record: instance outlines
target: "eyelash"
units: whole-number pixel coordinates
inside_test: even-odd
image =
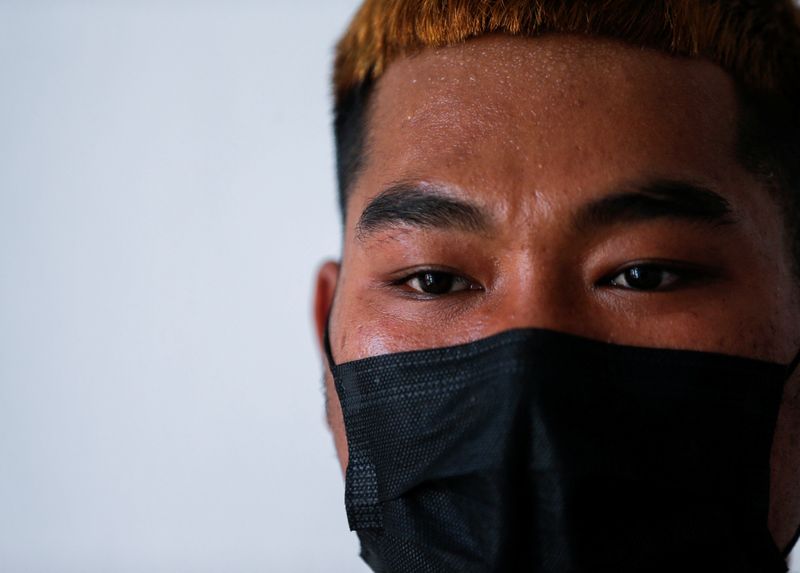
[[[600,280],[598,286],[613,287],[635,292],[665,292],[710,276],[710,272],[705,272],[697,267],[657,261],[644,261],[632,263],[617,269]],[[662,281],[655,288],[639,288],[621,285],[617,280],[622,276],[624,281],[629,283],[630,279],[642,280],[647,278],[647,273],[654,271],[662,276],[671,274],[673,279],[668,279],[665,287]]]
[[[400,278],[389,282],[389,285],[398,288],[409,287],[411,291],[406,291],[409,295],[427,299],[440,298],[444,296],[452,296],[461,292],[474,291],[480,291],[485,290],[476,281],[457,273],[447,269],[435,268],[424,268],[415,271]],[[450,280],[458,282],[465,287],[454,291],[441,294],[426,292],[414,288],[407,284],[415,280],[420,281],[425,279],[426,275],[437,275],[445,277]]]
[[[617,269],[600,279],[596,286],[603,287],[612,287],[634,292],[667,292],[685,284],[697,281],[709,275],[698,268],[661,262],[648,261],[632,263]],[[485,290],[473,280],[448,270],[436,268],[423,268],[390,282],[390,285],[400,288],[406,286],[411,289],[411,294],[429,299],[451,296],[460,292],[471,291],[480,291]],[[409,282],[416,281],[429,280],[431,275],[438,275],[452,281],[457,281],[466,286],[457,290],[440,293],[426,292],[410,286]],[[658,285],[652,288],[636,288],[630,285],[631,280],[645,280],[653,276],[646,274],[654,271],[660,274],[662,278]],[[663,275],[672,275],[665,288],[663,284]],[[619,283],[627,282],[627,286]]]

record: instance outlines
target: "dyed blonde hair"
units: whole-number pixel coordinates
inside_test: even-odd
[[[796,97],[800,75],[800,12],[790,0],[422,0],[365,0],[337,45],[333,78],[335,96],[338,101],[350,90],[366,80],[377,80],[396,57],[424,48],[457,44],[475,36],[492,33],[535,37],[547,33],[575,33],[617,38],[633,44],[654,48],[676,55],[707,58],[724,68],[745,85],[758,91],[776,92],[790,98]]]

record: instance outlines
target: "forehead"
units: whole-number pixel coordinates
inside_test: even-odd
[[[456,46],[426,50],[394,61],[378,82],[373,95],[367,131],[366,164],[350,198],[349,218],[358,216],[366,202],[390,182],[410,179],[443,180],[495,204],[525,201],[536,195],[559,201],[579,200],[582,195],[624,181],[654,175],[675,176],[724,184],[732,171],[737,106],[733,82],[722,69],[706,60],[679,58],[606,39],[562,35],[528,38],[501,36],[483,36]]]

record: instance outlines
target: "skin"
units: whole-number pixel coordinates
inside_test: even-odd
[[[394,61],[377,83],[368,124],[368,155],[349,199],[341,262],[327,261],[318,269],[314,314],[320,344],[329,311],[332,351],[337,363],[380,354],[464,343],[515,327],[543,327],[621,344],[716,351],[788,364],[800,347],[800,284],[791,271],[792,261],[781,207],[755,178],[734,160],[737,106],[732,79],[721,68],[705,60],[677,58],[609,40],[559,35],[534,38],[486,36],[455,46],[431,49]],[[665,218],[578,230],[568,223],[581,206],[622,186],[656,176],[699,182],[729,200],[736,223],[715,226]],[[496,225],[480,233],[458,228],[426,228],[405,224],[386,226],[366,235],[358,233],[358,220],[368,203],[392,183],[400,181],[444,186],[449,195],[470,200],[488,212]],[[800,371],[787,384],[772,454],[770,529],[779,548],[787,544],[800,519]],[[666,260],[664,288],[638,291],[617,277],[626,264]],[[347,464],[347,446],[341,411],[328,366],[324,363],[329,423],[343,471]],[[453,292],[435,297],[416,291],[420,283],[408,275],[430,267],[458,275]],[[683,278],[673,264],[699,269],[700,278]]]

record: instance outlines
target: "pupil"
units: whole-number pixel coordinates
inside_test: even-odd
[[[662,279],[660,270],[654,267],[639,266],[628,269],[625,274],[626,281],[631,287],[643,290],[649,290],[659,287]]]
[[[422,290],[427,293],[432,294],[445,294],[451,290],[453,283],[453,276],[446,273],[436,272],[428,272],[423,274],[421,280]]]

